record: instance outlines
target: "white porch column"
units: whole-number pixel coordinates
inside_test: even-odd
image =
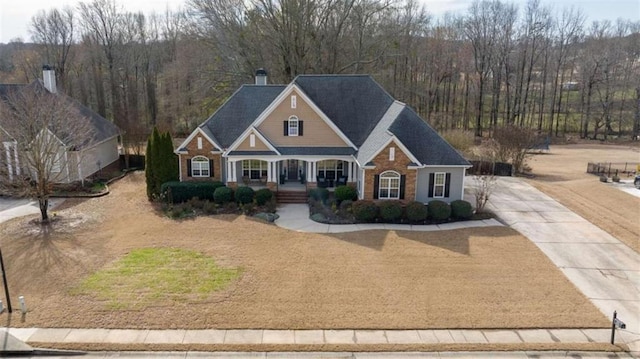
[[[349,161],[348,164],[348,177],[347,182],[353,182],[352,177],[352,172],[353,162]]]
[[[13,172],[11,163],[10,144],[6,142],[4,144],[6,154],[7,168],[7,169],[9,176],[10,181],[14,180],[13,179]]]
[[[272,167],[272,163],[271,161],[267,161],[268,164],[267,169],[267,180],[268,182],[272,182],[272,173],[273,175]]]
[[[19,160],[17,144],[17,142],[14,142],[13,144],[13,148],[15,159],[15,169],[16,173],[18,176],[21,175],[21,168]]]
[[[315,162],[312,162],[312,181],[314,182],[316,181],[317,173],[317,161],[313,161]]]
[[[228,182],[232,182],[232,178],[231,161],[229,160],[227,160],[226,165],[226,181]]]
[[[239,161],[233,161],[231,162],[232,166],[232,178],[233,182],[237,182],[237,162]]]
[[[312,170],[313,162],[309,161],[307,161],[306,164],[306,170],[305,168],[306,176],[306,182],[311,182],[313,181]]]

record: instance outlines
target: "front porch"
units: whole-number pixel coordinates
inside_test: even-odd
[[[247,185],[256,190],[263,188],[267,188],[275,192],[285,191],[296,192],[306,192],[310,189],[320,187],[333,191],[338,185],[356,185],[356,175],[357,165],[352,157],[343,156],[346,158],[332,159],[299,159],[291,158],[285,159],[265,158],[261,159],[253,158],[226,158],[226,181],[229,186]]]

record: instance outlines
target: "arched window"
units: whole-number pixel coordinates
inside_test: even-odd
[[[378,199],[400,199],[400,189],[401,175],[394,171],[386,171],[379,175],[379,190]]]
[[[295,116],[290,116],[288,122],[288,136],[298,136],[299,134],[299,121],[297,117]]]
[[[210,177],[210,160],[203,156],[198,156],[191,159],[191,173],[192,177]]]

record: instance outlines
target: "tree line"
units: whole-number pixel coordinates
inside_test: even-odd
[[[589,23],[578,8],[553,9],[531,0],[522,9],[507,1],[493,0],[474,1],[464,14],[434,18],[417,0],[188,0],[184,9],[148,14],[126,12],[116,0],[83,1],[75,8],[43,10],[32,18],[30,26],[31,44],[16,40],[0,47],[0,82],[29,82],[40,77],[42,64],[55,66],[58,83],[65,92],[112,121],[125,131],[124,146],[132,148],[144,142],[154,125],[177,136],[189,133],[243,84],[252,82],[256,68],[267,68],[270,83],[287,83],[300,74],[370,74],[393,96],[411,106],[437,130],[460,129],[473,131],[477,136],[489,135],[493,129],[508,125],[529,128],[547,136],[577,135],[583,138],[606,139],[610,136],[638,136],[640,123],[640,21],[620,20]]]

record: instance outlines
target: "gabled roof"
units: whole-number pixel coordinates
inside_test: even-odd
[[[466,160],[447,142],[430,126],[424,121],[409,107],[405,107],[391,125],[388,130],[395,135],[422,164],[426,166],[470,166],[470,163]]]
[[[243,85],[211,116],[199,127],[224,148],[230,147],[237,139],[286,87],[281,85]]]
[[[293,80],[299,87],[335,124],[357,147],[361,146],[394,100],[370,75],[300,75]]]
[[[48,92],[40,80],[36,80],[30,84],[0,84],[0,100],[7,101],[10,94],[15,91],[41,91],[47,96],[56,96],[60,101],[64,101],[68,103],[73,107],[77,109],[81,116],[87,120],[93,129],[92,136],[82,147],[90,146],[104,141],[120,134],[120,130],[114,124],[74,99],[64,94],[59,93],[55,94]],[[0,117],[0,126],[3,120]],[[58,136],[64,138],[68,136]]]

